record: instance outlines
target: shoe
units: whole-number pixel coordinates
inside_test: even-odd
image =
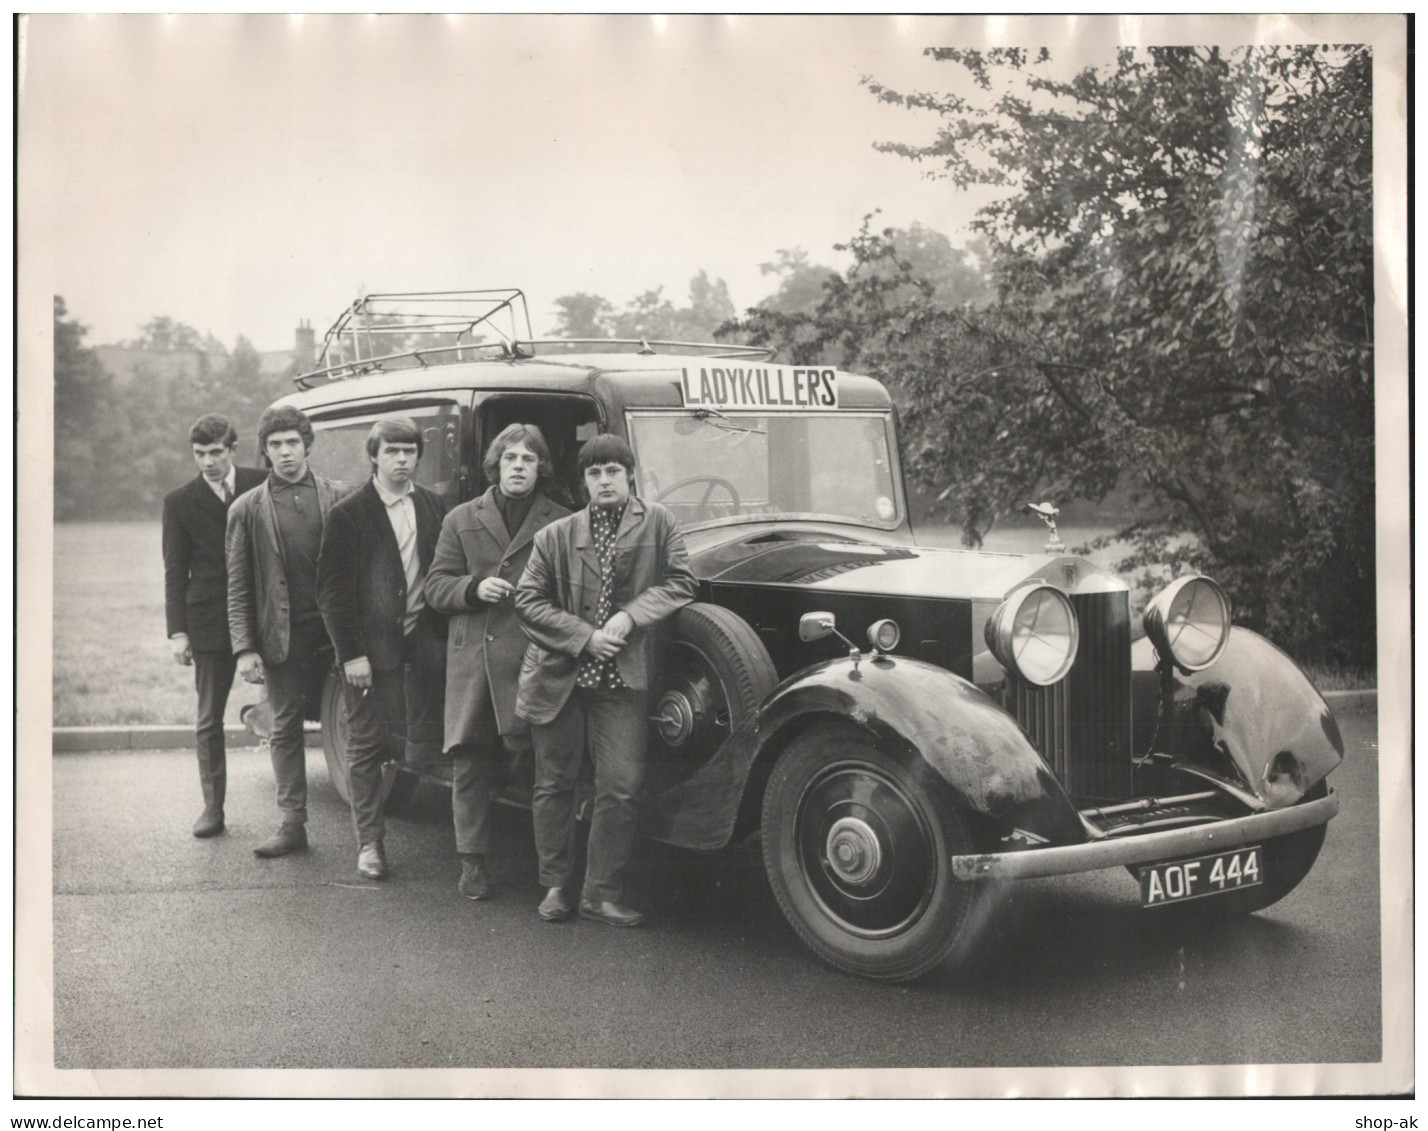
[[[193,835],[198,838],[207,838],[216,835],[224,830],[224,813],[222,807],[206,807],[195,823],[192,830]]]
[[[484,867],[484,862],[477,860],[467,860],[462,862],[462,870],[458,885],[459,894],[470,900],[477,901],[489,899],[493,892],[493,885]]]
[[[643,914],[611,901],[594,901],[582,899],[579,905],[579,913],[581,917],[602,922],[619,927],[635,927],[642,923],[644,918]]]
[[[546,895],[538,907],[538,914],[540,918],[548,922],[560,922],[569,918],[572,908],[562,888],[553,887],[547,890]]]
[[[379,880],[387,877],[388,869],[384,853],[383,842],[379,840],[361,846],[359,852],[357,871],[363,877],[375,880]]]
[[[308,849],[308,840],[304,824],[300,822],[284,822],[276,833],[253,849],[255,855],[265,858],[278,857]]]

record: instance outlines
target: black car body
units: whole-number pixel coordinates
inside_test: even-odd
[[[1034,556],[921,547],[909,525],[891,398],[877,381],[828,368],[778,365],[752,349],[670,343],[531,342],[529,332],[474,346],[469,325],[443,344],[441,319],[374,313],[373,300],[360,300],[328,334],[325,369],[298,379],[305,390],[284,400],[309,414],[319,435],[311,460],[322,475],[361,480],[367,473],[361,442],[376,415],[414,416],[428,439],[419,478],[452,505],[484,491],[480,455],[499,430],[517,419],[539,424],[550,442],[564,501],[581,505],[574,461],[579,444],[601,430],[627,436],[636,454],[636,492],[668,505],[681,520],[701,592],[668,628],[653,727],[643,829],[658,841],[709,852],[759,833],[769,881],[794,930],[826,960],[843,969],[886,980],[908,979],[957,954],[977,935],[977,911],[1005,880],[1123,866],[1138,874],[1148,908],[1189,903],[1224,912],[1255,910],[1281,898],[1310,871],[1338,802],[1325,780],[1344,752],[1333,714],[1298,667],[1264,638],[1229,624],[1229,604],[1208,579],[1180,578],[1146,610],[1147,635],[1133,642],[1129,586],[1106,570],[1056,546]],[[322,726],[334,782],[344,780],[339,696],[330,676]],[[369,341],[371,327],[421,330],[421,345],[384,352]],[[506,312],[523,310],[518,292],[476,292]],[[441,765],[393,766],[399,789],[410,771],[442,776]],[[504,791],[510,801],[529,795],[519,766]]]

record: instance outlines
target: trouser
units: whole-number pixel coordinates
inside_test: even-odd
[[[594,901],[620,901],[637,833],[639,795],[644,773],[648,721],[646,692],[626,689],[593,691],[577,688],[552,722],[532,725],[535,760],[533,818],[542,887],[565,887],[572,875],[575,789],[587,740],[594,768],[595,796],[582,897]]]
[[[193,651],[195,685],[197,694],[196,747],[201,785],[206,808],[219,809],[224,807],[226,792],[226,755],[224,721],[226,707],[236,670],[236,658],[229,649],[218,651]]]
[[[498,773],[498,759],[502,752],[501,738],[493,726],[480,744],[460,744],[451,749],[453,773],[452,805],[457,853],[464,855],[483,855],[489,851],[491,829],[491,792]]]
[[[344,711],[348,730],[347,755],[352,817],[359,846],[372,843],[384,837],[382,771],[384,762],[405,757],[410,761],[423,761],[433,746],[439,751],[443,722],[445,672],[439,668],[413,662],[418,651],[415,631],[406,635],[404,664],[388,670],[373,670],[371,687],[365,692],[343,680]]]
[[[307,818],[306,750],[303,727],[306,711],[307,691],[314,676],[314,668],[326,654],[328,639],[320,618],[298,622],[292,625],[287,658],[281,663],[264,665],[273,722],[269,743],[277,790],[277,803],[285,823],[304,823]]]

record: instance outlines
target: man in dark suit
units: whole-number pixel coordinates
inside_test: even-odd
[[[233,461],[238,435],[227,418],[209,413],[193,424],[188,437],[199,472],[196,478],[164,496],[162,527],[167,635],[176,662],[193,667],[197,694],[196,745],[205,808],[193,827],[195,837],[211,837],[223,831],[226,778],[224,715],[236,668],[227,622],[227,575],[224,544],[227,512],[234,498],[264,482],[266,472],[235,466]]]
[[[463,863],[457,891],[472,901],[490,898],[494,888],[485,862],[490,842],[491,790],[506,744],[530,749],[529,724],[515,715],[517,679],[528,642],[514,614],[513,593],[531,552],[532,539],[538,530],[569,512],[544,494],[554,472],[546,440],[537,426],[517,423],[502,430],[489,445],[483,467],[492,486],[480,497],[455,508],[445,517],[426,585],[426,598],[435,610],[449,615],[444,740],[453,761],[452,807],[457,849]]]
[[[369,434],[366,449],[374,471],[372,479],[335,507],[325,529],[318,565],[318,601],[342,669],[351,808],[359,847],[358,873],[377,880],[387,875],[382,812],[382,765],[394,734],[405,733],[408,759],[423,760],[441,749],[446,619],[429,607],[424,596],[424,581],[432,560],[445,511],[438,497],[413,479],[424,447],[422,434],[411,418],[397,417],[377,420]]]
[[[274,721],[269,743],[281,820],[278,831],[253,849],[260,858],[278,857],[306,849],[306,752],[303,728],[308,691],[330,657],[330,647],[317,603],[317,561],[324,523],[347,488],[314,473],[307,462],[315,436],[306,414],[285,404],[267,409],[258,423],[259,447],[273,472],[261,486],[241,496],[229,511],[226,539],[229,629],[238,672],[246,682],[266,683]]]
[[[595,774],[595,798],[579,915],[617,926],[634,927],[643,916],[624,904],[624,880],[636,837],[648,731],[648,687],[654,663],[653,627],[693,599],[698,588],[677,523],[666,508],[630,495],[635,459],[628,443],[619,436],[604,433],[586,442],[577,458],[591,506],[540,529],[513,599],[521,625],[533,644],[521,666],[516,712],[531,722],[536,761],[533,816],[541,883],[547,890],[537,914],[551,923],[566,919],[572,910],[564,889],[573,877],[574,793],[587,740]]]

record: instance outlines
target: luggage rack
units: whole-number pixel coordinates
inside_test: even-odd
[[[355,300],[326,332],[316,368],[293,378],[300,389],[382,372],[493,357],[514,359],[574,352],[633,352],[644,355],[672,352],[728,358],[769,359],[772,349],[732,344],[684,342],[652,339],[570,338],[534,338],[524,294],[518,288],[482,290],[372,294]]]

